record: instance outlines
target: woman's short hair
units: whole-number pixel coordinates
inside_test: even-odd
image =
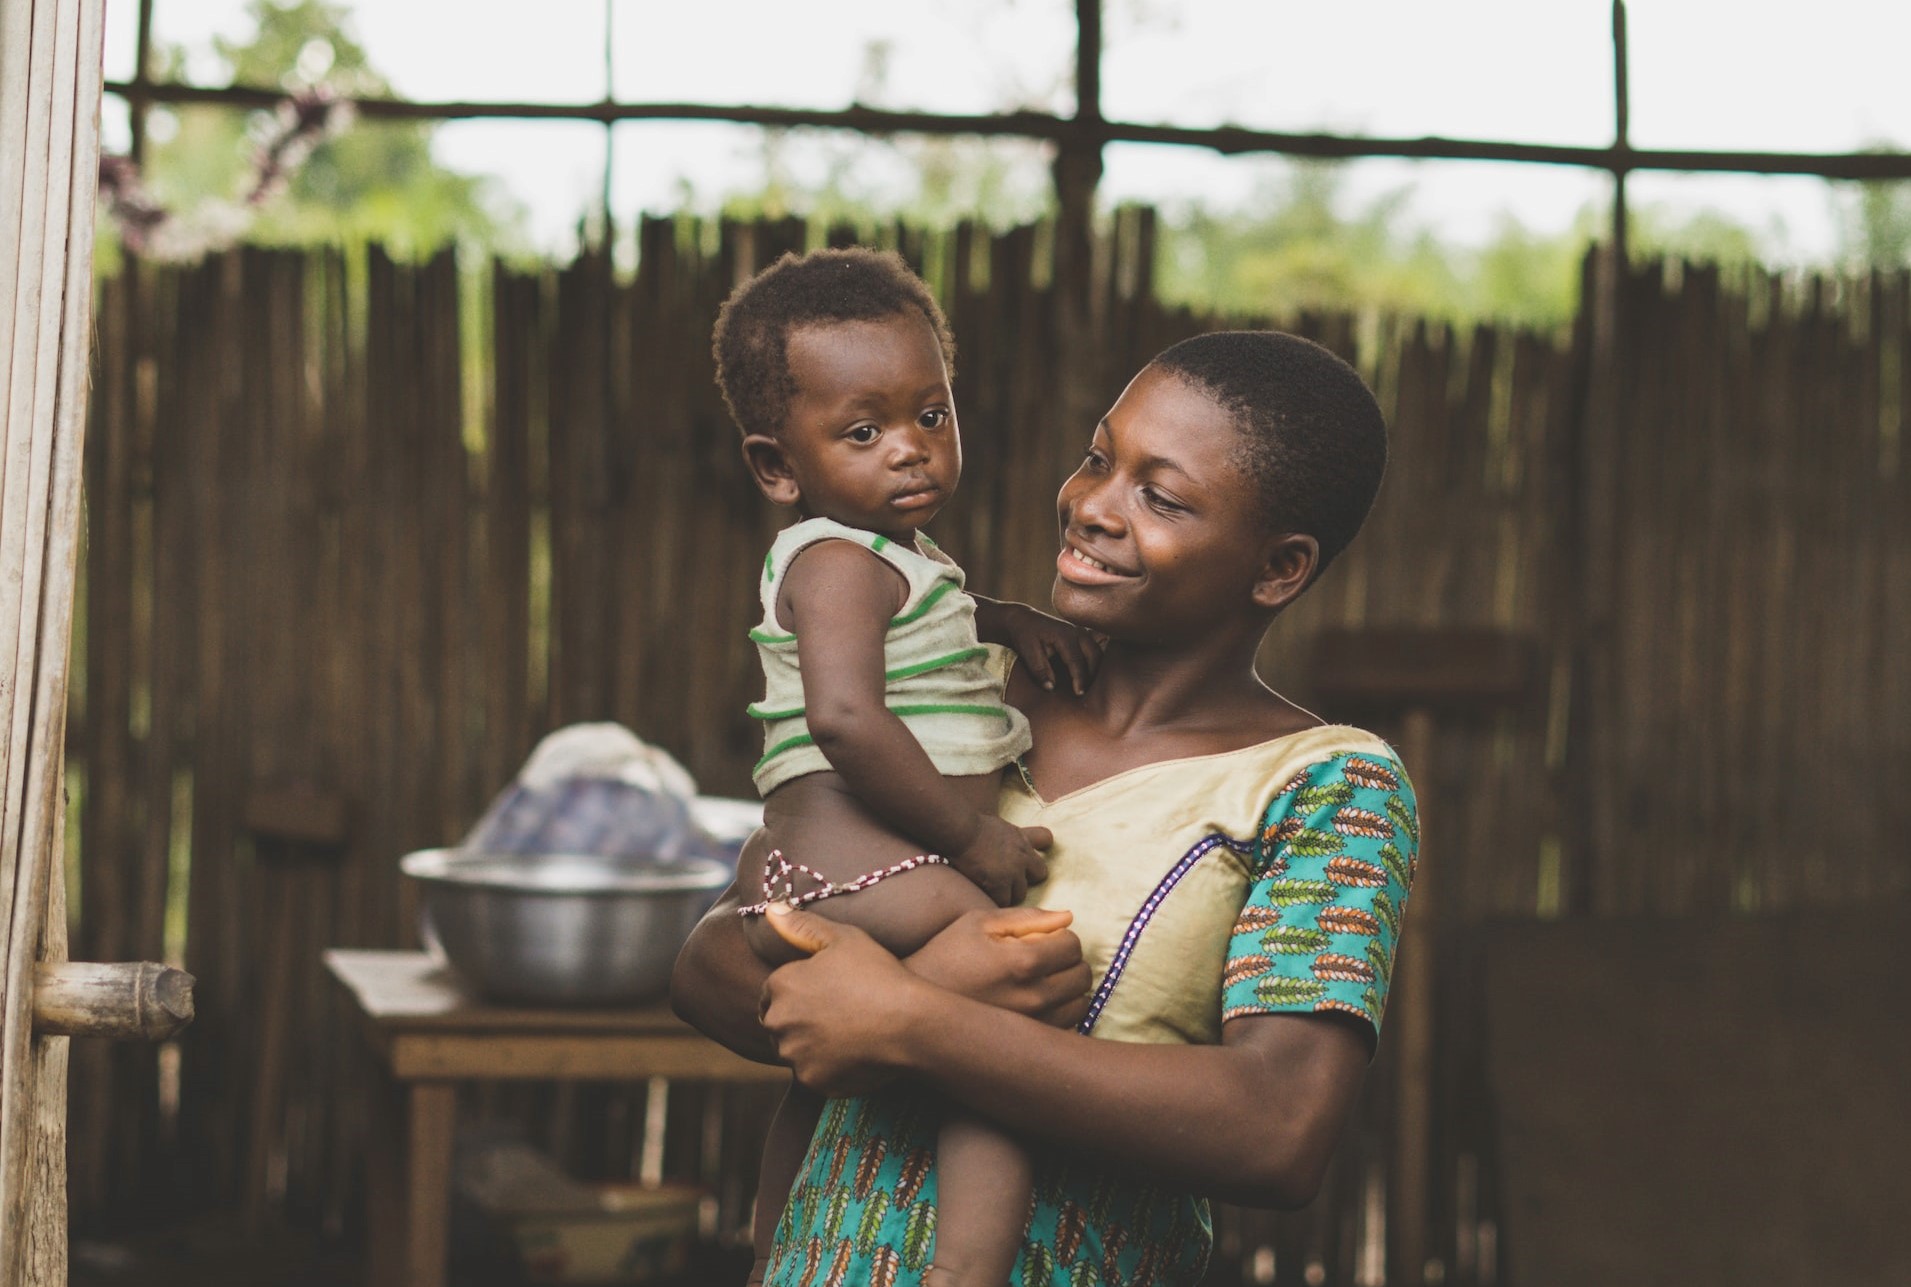
[[[1151,364],[1196,386],[1232,416],[1241,434],[1238,460],[1259,489],[1269,530],[1311,534],[1320,545],[1317,576],[1357,534],[1376,496],[1387,461],[1387,426],[1373,394],[1350,365],[1322,346],[1298,336],[1274,331],[1225,331],[1196,336],[1168,348]]]

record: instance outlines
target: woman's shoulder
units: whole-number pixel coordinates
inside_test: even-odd
[[[1351,766],[1355,773],[1379,771],[1383,777],[1405,781],[1397,754],[1383,738],[1353,725],[1318,723],[1205,759],[1209,768],[1250,786],[1266,807],[1295,789],[1295,784],[1343,776]]]
[[[1298,812],[1311,816],[1323,801],[1352,797],[1348,788],[1360,784],[1360,795],[1374,797],[1367,802],[1381,808],[1383,793],[1408,791],[1405,771],[1392,747],[1374,733],[1348,724],[1318,724],[1231,751],[1169,765],[1152,786],[1167,797],[1178,796],[1229,835],[1262,836]]]

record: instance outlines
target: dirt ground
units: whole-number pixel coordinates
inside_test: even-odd
[[[146,1232],[122,1238],[75,1237],[71,1243],[69,1287],[360,1287],[366,1280],[361,1249],[319,1243],[310,1237],[281,1230],[258,1233],[247,1230],[239,1219],[218,1217],[182,1229]],[[748,1253],[731,1249],[703,1248],[687,1274],[654,1287],[700,1287],[741,1282],[748,1267]],[[524,1287],[524,1278],[508,1257],[455,1258],[447,1278],[458,1287]]]

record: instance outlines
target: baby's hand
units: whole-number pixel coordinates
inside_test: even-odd
[[[1042,827],[1021,828],[990,814],[979,815],[976,835],[960,853],[945,855],[953,868],[973,882],[999,906],[1010,906],[1020,903],[1029,886],[1047,881],[1047,865],[1039,852],[1053,843],[1049,830]]]
[[[1007,644],[1036,681],[1046,690],[1053,690],[1059,681],[1065,681],[1076,696],[1083,694],[1093,679],[1102,655],[1103,640],[1087,630],[1022,604],[1006,604],[1003,625]]]

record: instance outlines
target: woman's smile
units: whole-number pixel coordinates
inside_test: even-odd
[[[1072,544],[1065,544],[1057,560],[1058,575],[1074,584],[1087,586],[1111,584],[1133,579],[1140,574],[1122,570],[1092,555]]]
[[[1063,547],[1056,560],[1055,609],[1066,619],[1116,637],[1161,639],[1212,632],[1218,623],[1248,608],[1270,544],[1260,514],[1258,488],[1248,479],[1239,461],[1240,432],[1231,415],[1202,390],[1176,375],[1150,367],[1138,375],[1098,426],[1086,458],[1057,495]]]

